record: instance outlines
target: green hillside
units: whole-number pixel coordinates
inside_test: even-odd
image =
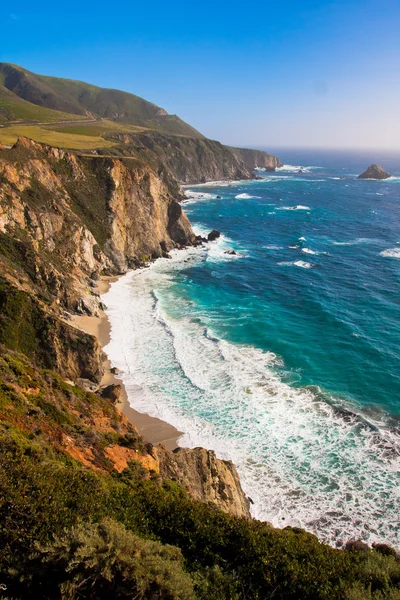
[[[87,83],[65,79],[34,74],[18,66],[0,62],[0,119],[7,122],[19,119],[23,120],[62,121],[68,118],[72,120],[78,118],[105,118],[118,122],[154,129],[163,132],[200,138],[204,136],[175,115],[169,115],[160,107],[133,94],[117,90],[101,88]],[[2,110],[2,104],[7,104],[7,110]],[[39,106],[41,111],[35,113]]]
[[[66,113],[37,105],[22,99],[2,85],[0,85],[0,124],[4,124],[16,122],[44,122],[49,123],[69,120],[78,122],[84,118],[83,116]]]

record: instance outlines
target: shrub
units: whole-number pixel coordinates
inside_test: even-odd
[[[179,549],[156,542],[142,539],[130,532],[122,525],[106,517],[100,524],[87,523],[77,525],[48,545],[37,545],[37,555],[47,567],[44,574],[48,584],[53,580],[54,594],[58,585],[61,590],[61,597],[70,600],[83,597],[96,598],[96,600],[121,599],[138,599],[151,598],[155,600],[195,600],[193,584],[188,574],[184,571],[183,558]],[[59,586],[59,581],[65,579]]]

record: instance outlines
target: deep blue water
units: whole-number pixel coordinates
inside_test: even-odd
[[[224,338],[274,352],[283,359],[290,380],[297,385],[317,385],[335,395],[344,396],[365,407],[382,409],[398,416],[400,411],[400,179],[383,182],[358,180],[354,177],[368,166],[365,156],[283,152],[287,164],[316,166],[303,174],[281,171],[261,182],[244,183],[231,187],[194,187],[189,189],[221,196],[223,200],[199,201],[186,207],[190,219],[204,229],[217,228],[244,250],[247,258],[227,263],[205,263],[191,273],[191,283],[184,290],[207,310],[218,313],[217,322],[213,324]],[[400,156],[385,159],[385,168],[400,176]],[[297,205],[307,206],[310,210],[283,210]],[[238,315],[246,318],[240,325],[235,321]],[[388,250],[398,258],[381,255]],[[245,193],[252,197],[247,199],[236,197]]]
[[[253,514],[281,526],[289,524],[305,527],[338,546],[354,536],[368,541],[383,540],[400,547],[400,446],[399,427],[400,405],[400,302],[400,156],[289,150],[276,152],[287,167],[275,173],[258,172],[263,180],[186,187],[188,199],[184,209],[200,233],[216,228],[224,235],[206,248],[174,254],[173,260],[159,260],[149,269],[128,275],[115,284],[106,298],[112,325],[112,340],[107,352],[120,369],[134,407],[167,420],[185,432],[181,445],[203,445],[236,462],[244,489],[254,499]],[[387,181],[358,181],[356,176],[372,162],[379,162],[395,176]]]

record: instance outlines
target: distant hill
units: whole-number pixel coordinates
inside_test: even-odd
[[[5,63],[0,63],[0,122],[7,123],[14,121],[30,121],[51,122],[69,120],[80,120],[86,118],[104,118],[118,122],[157,130],[161,132],[200,138],[204,136],[177,116],[168,114],[164,109],[133,94],[117,90],[102,88],[83,82],[35,74],[21,67]]]

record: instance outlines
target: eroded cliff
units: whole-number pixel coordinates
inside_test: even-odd
[[[171,453],[161,447],[156,449],[141,440],[136,431],[109,401],[82,390],[79,385],[81,379],[99,382],[102,376],[104,356],[97,339],[73,326],[70,313],[98,314],[101,304],[94,282],[103,274],[117,274],[167,253],[171,249],[196,242],[191,226],[178,201],[179,193],[177,183],[140,159],[80,156],[21,138],[11,150],[0,149],[0,343],[4,344],[2,382],[18,390],[22,407],[28,407],[23,430],[41,430],[44,420],[58,451],[66,453],[91,469],[122,472],[134,461],[140,463],[144,469],[164,479],[175,479],[197,500],[212,502],[225,511],[248,518],[249,510],[234,465],[216,459],[214,453],[199,449]],[[22,385],[10,364],[21,364],[30,373],[26,385]],[[54,431],[51,419],[55,412],[64,414]],[[33,396],[39,395],[42,403],[30,414]],[[43,376],[40,367],[54,371],[54,375]],[[35,366],[30,368],[23,356],[27,357]],[[80,434],[90,428],[91,436]],[[9,355],[5,348],[18,353]],[[54,383],[48,384],[49,376]]]
[[[115,133],[106,135],[107,139],[120,143],[116,148],[100,151],[106,154],[121,154],[127,156],[138,156],[152,163],[155,169],[166,171],[169,176],[184,184],[203,183],[207,181],[249,179],[254,178],[254,171],[255,167],[274,169],[280,166],[279,158],[270,155],[263,151],[228,147],[216,141],[207,139],[199,139],[181,136],[171,136],[154,132],[133,134]]]

